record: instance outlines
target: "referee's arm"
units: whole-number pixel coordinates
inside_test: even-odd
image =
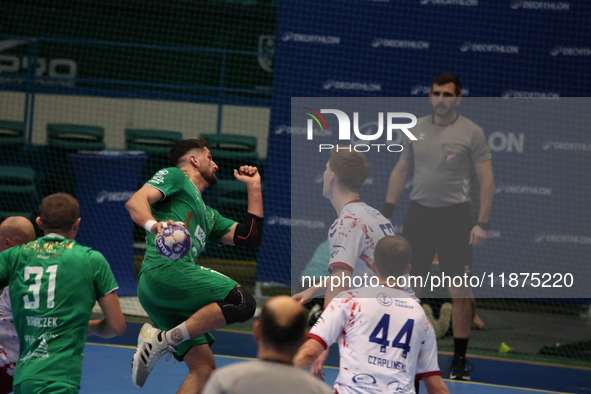
[[[392,171],[389,180],[385,203],[395,205],[399,200],[404,190],[409,175],[413,168],[413,162],[400,158],[398,162]],[[382,212],[387,219],[390,219],[393,213],[393,207],[391,212]]]
[[[488,223],[494,196],[494,178],[491,159],[480,163],[475,163],[474,168],[480,184],[480,206],[478,219],[478,223]],[[487,231],[477,225],[472,230],[470,237],[470,244],[477,246],[485,243],[487,236]]]

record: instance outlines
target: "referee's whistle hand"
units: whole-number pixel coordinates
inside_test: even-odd
[[[479,226],[474,226],[470,234],[470,239],[469,244],[475,246],[479,246],[484,244],[487,238],[487,231],[483,229]]]

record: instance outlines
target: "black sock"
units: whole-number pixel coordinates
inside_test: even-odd
[[[454,358],[461,357],[465,357],[466,355],[468,344],[469,338],[454,338]]]

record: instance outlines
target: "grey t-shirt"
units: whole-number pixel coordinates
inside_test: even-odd
[[[433,123],[433,115],[419,118],[417,124],[411,131],[419,140],[415,141],[406,138],[403,144],[404,148],[401,158],[413,163],[414,169],[413,189],[410,198],[425,206],[432,207],[443,207],[470,201],[470,175],[472,166],[477,163],[491,160],[491,153],[482,130],[478,125],[463,116],[459,116],[454,123],[448,126],[438,126]]]
[[[306,371],[290,365],[269,361],[258,360],[256,361],[235,363],[217,370],[212,374],[205,387],[202,394],[255,394],[259,393],[270,394],[333,394],[332,389],[328,386],[315,378]]]

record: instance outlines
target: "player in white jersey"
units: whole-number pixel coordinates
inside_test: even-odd
[[[395,392],[399,394],[415,393],[415,378],[422,379],[429,394],[445,394],[450,393],[441,378],[437,361],[437,348],[434,330],[420,305],[405,291],[396,284],[400,277],[410,270],[410,245],[404,238],[397,236],[387,236],[378,241],[375,253],[374,268],[380,280],[380,285],[345,291],[332,300],[309,334],[309,339],[300,349],[294,359],[294,364],[301,368],[309,367],[329,345],[338,339],[340,354],[340,370],[334,385],[335,394],[354,394],[384,392]]]
[[[323,175],[323,196],[329,199],[339,216],[330,227],[328,233],[328,241],[330,253],[330,260],[327,268],[331,275],[340,279],[340,286],[332,286],[338,282],[329,281],[329,286],[311,287],[293,297],[304,303],[318,296],[325,295],[325,308],[335,295],[345,290],[369,285],[371,278],[376,276],[371,267],[376,243],[383,237],[389,235],[395,235],[392,224],[377,210],[362,202],[359,197],[359,191],[369,172],[369,162],[363,153],[333,149],[325,171]],[[414,296],[412,289],[407,287],[407,291]]]
[[[5,287],[0,296],[0,394],[5,394],[13,391],[12,384],[19,353],[19,341],[15,326],[10,298],[9,288]],[[29,219],[19,216],[13,216],[5,219],[0,225],[0,252],[13,246],[25,244],[35,239],[35,230],[33,225]]]

